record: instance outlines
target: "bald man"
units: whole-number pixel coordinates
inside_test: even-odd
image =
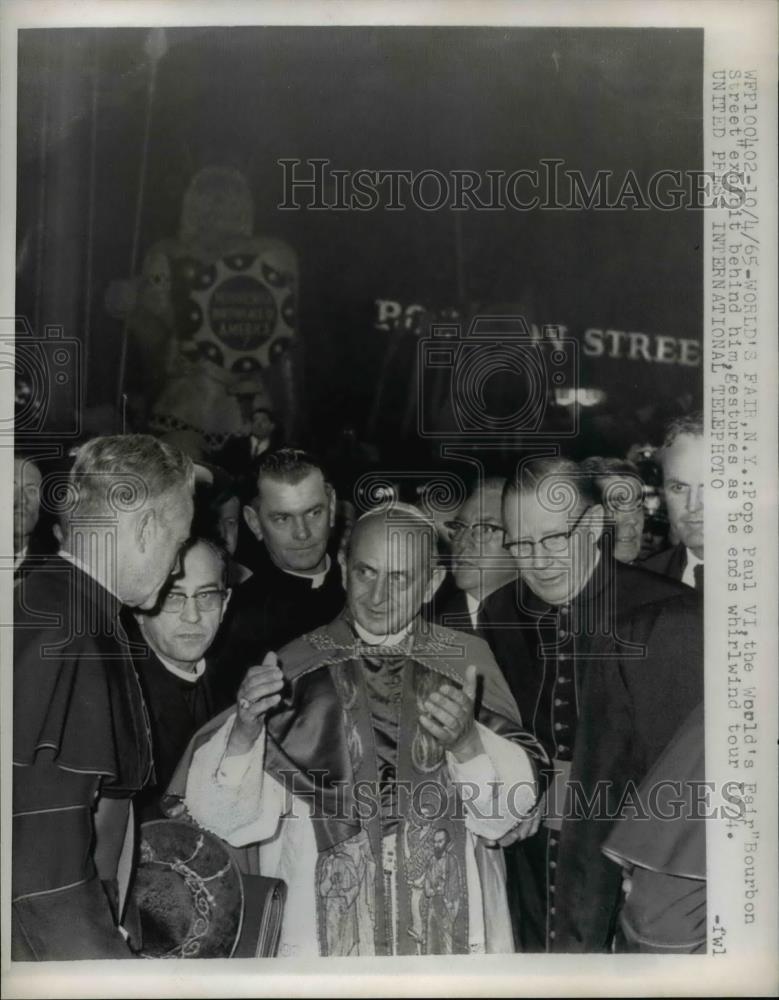
[[[259,853],[260,871],[287,881],[288,891],[279,954],[313,956],[450,954],[513,950],[502,857],[494,842],[533,827],[537,790],[533,757],[541,753],[537,743],[522,730],[515,704],[488,647],[481,639],[422,622],[419,609],[431,598],[443,575],[437,563],[435,526],[415,508],[399,504],[364,515],[355,525],[343,563],[348,588],[345,611],[328,625],[301,637],[249,670],[239,690],[237,706],[205,727],[170,792],[182,794],[191,818],[235,846]]]

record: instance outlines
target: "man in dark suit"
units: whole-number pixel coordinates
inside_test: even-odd
[[[435,620],[451,628],[481,634],[479,616],[483,602],[495,591],[516,578],[517,572],[514,562],[503,549],[502,500],[505,479],[501,477],[489,477],[473,489],[453,520],[445,523],[450,542],[452,588],[441,588],[442,597],[437,603],[434,614]]]
[[[44,558],[55,553],[59,547],[48,519],[40,516],[41,502],[42,472],[39,459],[16,452],[14,456],[13,531],[14,559],[14,584],[18,585],[22,578]]]
[[[261,662],[266,652],[280,648],[292,639],[330,621],[343,607],[345,599],[340,568],[328,550],[335,518],[335,493],[320,465],[307,453],[297,449],[286,448],[264,453],[259,463],[256,485],[257,492],[251,504],[244,507],[244,518],[251,532],[260,545],[252,576],[235,589],[214,654],[220,664],[220,674],[226,686],[226,691],[233,699],[247,667]]]
[[[38,521],[40,502],[41,473],[35,461],[16,454],[14,458],[14,502],[13,515],[14,568],[15,572],[28,555],[31,537]]]
[[[581,463],[583,471],[592,477],[600,493],[600,499],[613,533],[613,557],[624,563],[633,563],[638,559],[641,548],[645,517],[643,502],[644,487],[641,481],[638,468],[630,461],[612,457],[590,456]]]
[[[227,441],[216,457],[217,463],[242,482],[247,478],[253,479],[260,459],[268,451],[277,449],[282,443],[282,435],[274,414],[267,406],[257,406],[252,410],[250,434],[242,437],[234,437]]]
[[[702,413],[694,413],[673,421],[667,429],[660,456],[663,473],[663,489],[672,534],[678,541],[676,545],[645,560],[641,565],[651,571],[671,577],[699,591],[703,590],[703,539],[705,456]]]
[[[119,616],[122,604],[152,608],[187,536],[192,515],[193,468],[187,456],[147,436],[95,438],[80,449],[69,479],[79,502],[67,519],[61,552],[25,576],[15,592],[13,758],[12,959],[22,960],[132,957],[119,925],[132,862],[132,797],[150,778],[152,767],[146,711]]]
[[[171,581],[153,612],[135,611],[128,633],[139,641],[133,656],[150,718],[155,778],[137,797],[135,807],[141,821],[164,817],[158,803],[194,733],[229,703],[221,694],[217,666],[207,655],[216,636],[231,596],[226,584],[227,551],[205,538],[192,538],[186,545],[181,555],[182,574]]]
[[[522,951],[605,951],[610,944],[619,896],[619,870],[600,854],[600,845],[610,826],[596,801],[596,816],[577,817],[575,790],[591,799],[601,787],[609,789],[609,806],[616,806],[628,780],[640,780],[653,755],[702,695],[700,624],[697,602],[682,607],[685,588],[673,581],[616,561],[607,547],[611,537],[603,532],[604,514],[595,485],[575,463],[562,459],[538,459],[523,463],[504,493],[503,519],[507,536],[504,545],[517,561],[521,582],[504,586],[489,598],[484,607],[485,635],[517,701],[524,724],[541,741],[553,763],[547,794],[547,815],[537,835],[506,850],[516,935]]]

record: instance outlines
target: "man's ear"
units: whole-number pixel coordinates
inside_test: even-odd
[[[225,592],[219,621],[222,622],[225,613],[229,604],[232,593],[232,589],[228,587]]]
[[[336,518],[337,499],[335,489],[329,484],[327,483],[329,511],[329,525],[331,529],[334,527]]]
[[[343,545],[339,550],[337,558],[341,571],[342,585],[344,590],[347,590],[348,574],[348,561],[345,549]]]
[[[137,516],[135,524],[135,539],[139,551],[146,553],[150,551],[156,538],[157,530],[158,516],[155,510],[151,507],[147,507],[140,512]]]
[[[258,541],[263,541],[263,535],[258,515],[255,509],[250,505],[243,506],[243,513],[245,521],[250,531]]]
[[[425,603],[429,603],[433,598],[445,579],[446,571],[442,566],[435,566],[433,572],[427,586],[424,599]]]

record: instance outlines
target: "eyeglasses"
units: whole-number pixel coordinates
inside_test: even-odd
[[[164,599],[161,605],[161,611],[168,613],[180,613],[184,608],[188,600],[193,597],[198,611],[205,612],[217,610],[221,605],[226,592],[222,590],[215,589],[199,592],[194,595],[188,595],[181,592],[170,592]]]
[[[465,532],[469,532],[473,541],[481,544],[489,541],[497,534],[503,535],[504,531],[503,527],[489,522],[475,522],[469,525],[457,520],[444,522],[444,527],[448,534],[450,540],[452,541],[461,536]]]
[[[560,554],[567,551],[570,539],[578,527],[586,513],[592,508],[587,506],[579,516],[574,524],[568,532],[551,534],[543,537],[536,542],[518,540],[505,542],[502,547],[515,557],[528,559],[533,557],[536,546],[540,546],[547,554]]]

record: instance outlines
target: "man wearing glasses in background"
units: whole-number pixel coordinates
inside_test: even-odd
[[[448,627],[481,635],[480,613],[483,602],[498,589],[517,579],[517,569],[513,560],[503,549],[504,533],[502,521],[502,496],[506,481],[503,477],[489,477],[475,487],[458,511],[455,520],[446,522],[444,526],[450,542],[451,556],[451,573],[456,589],[449,591],[436,610],[436,621]]]
[[[702,694],[702,645],[699,613],[686,588],[674,581],[617,561],[611,551],[596,483],[579,465],[562,457],[522,461],[503,495],[504,549],[514,558],[522,585],[506,584],[484,602],[483,631],[518,703],[523,724],[544,746],[553,764],[547,787],[546,816],[537,835],[507,849],[508,887],[520,950],[587,952],[610,950],[620,893],[620,870],[600,854],[601,845],[618,813],[619,799],[630,781],[638,783]],[[596,799],[589,816],[579,806],[569,782],[592,801],[601,784],[607,800]]]
[[[136,628],[127,623],[134,646],[134,659],[150,718],[155,774],[155,782],[136,797],[135,804],[141,821],[160,818],[164,815],[159,808],[159,800],[191,738],[197,730],[229,703],[221,696],[218,677],[214,676],[214,664],[206,661],[206,655],[217,634],[230,598],[230,591],[226,586],[226,552],[208,539],[194,538],[187,543],[182,554],[182,575],[173,578],[154,613],[136,611],[133,616]]]

